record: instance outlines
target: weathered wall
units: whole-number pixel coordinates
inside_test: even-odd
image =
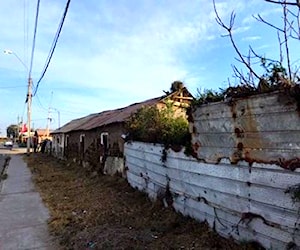
[[[109,175],[121,174],[123,177],[124,171],[124,158],[122,157],[114,157],[108,156],[106,160],[105,161],[103,173]]]
[[[107,156],[117,157],[114,161],[109,164],[111,170],[114,169],[114,171],[119,171],[120,167],[119,161],[117,160],[119,157],[123,157],[124,147],[124,141],[121,137],[122,134],[125,133],[124,125],[121,123],[115,123],[105,127],[101,127],[93,130],[83,131],[75,131],[68,133],[68,144],[65,148],[65,154],[67,159],[75,160],[79,162],[83,163],[84,166],[90,167],[94,170],[101,170],[98,168],[104,168],[105,161]],[[108,148],[105,152],[103,145],[101,145],[101,133],[108,133]],[[84,134],[84,148],[81,148],[80,143],[80,136]],[[115,166],[111,163],[116,163]]]
[[[63,159],[64,157],[64,134],[60,133],[61,134],[53,134],[52,137],[52,145],[51,154],[60,159]]]
[[[254,162],[265,163],[275,163],[284,168],[293,169],[300,167],[300,117],[297,108],[297,101],[286,92],[276,92],[262,95],[232,100],[225,102],[203,105],[192,112],[193,123],[191,123],[192,143],[198,158],[203,160],[208,163],[216,163],[222,159],[227,158],[233,163],[244,160],[250,163]]]
[[[278,249],[284,249],[289,242],[293,242],[300,246],[300,215],[299,204],[292,201],[291,194],[285,192],[289,187],[300,182],[300,170],[291,171],[272,164],[262,164],[254,163],[250,168],[248,162],[242,161],[233,166],[228,160],[223,160],[216,165],[198,161],[194,158],[185,156],[182,152],[176,153],[171,150],[165,151],[162,146],[136,142],[125,144],[125,153],[128,182],[134,187],[149,194],[153,198],[165,198],[166,203],[171,204],[177,211],[202,221],[206,220],[212,228],[225,237],[232,237],[238,240],[254,240],[259,242],[267,248]]]

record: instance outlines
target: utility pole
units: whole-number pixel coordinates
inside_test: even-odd
[[[14,143],[18,141],[19,139],[19,133],[20,129],[19,124],[20,126],[19,121],[19,114],[17,117],[17,129],[15,137],[15,139]]]
[[[27,148],[27,155],[30,155],[31,141],[31,111],[32,93],[32,79],[29,75],[28,80],[28,88],[27,105],[27,127],[28,131]]]

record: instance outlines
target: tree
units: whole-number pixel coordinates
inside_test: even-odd
[[[12,124],[11,125],[7,127],[7,137],[10,138],[17,138],[19,133],[19,129],[18,125]]]
[[[277,37],[279,44],[280,55],[278,59],[271,59],[258,55],[249,45],[249,51],[247,55],[243,55],[236,43],[233,36],[233,28],[236,14],[232,11],[230,20],[227,26],[220,17],[216,8],[215,0],[213,2],[217,22],[221,27],[225,29],[233,47],[238,56],[237,61],[241,62],[249,71],[246,75],[234,65],[233,70],[236,77],[240,80],[241,84],[248,85],[253,88],[257,84],[258,90],[262,89],[267,91],[275,89],[277,87],[285,87],[300,83],[299,82],[300,78],[298,72],[300,68],[291,69],[289,41],[292,39],[300,40],[300,0],[289,1],[283,0],[264,0],[269,3],[281,5],[282,9],[282,25],[279,27],[266,20],[259,15],[253,17],[257,20],[265,24],[277,31]],[[258,74],[253,67],[253,61],[257,61],[258,59],[265,72],[263,75]]]

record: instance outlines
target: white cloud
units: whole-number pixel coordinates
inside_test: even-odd
[[[261,40],[261,37],[259,36],[250,36],[242,38],[242,41],[254,41]]]
[[[199,0],[181,1],[177,0],[155,1],[150,0],[132,1],[117,0],[112,2],[107,0],[90,0],[88,1],[72,1],[67,17],[53,57],[47,72],[40,86],[39,93],[41,101],[47,107],[50,93],[54,89],[54,98],[53,103],[58,109],[74,111],[74,118],[82,113],[88,113],[127,105],[131,102],[140,101],[161,95],[163,90],[168,90],[172,81],[181,80],[185,82],[189,88],[195,90],[198,84],[210,86],[212,81],[218,82],[212,78],[225,74],[225,63],[230,64],[230,57],[234,57],[226,41],[219,39],[224,30],[216,24],[212,1]],[[33,77],[35,82],[39,78],[65,5],[64,1],[55,0],[41,2],[39,23],[33,69]],[[0,24],[2,28],[1,33],[0,46],[14,50],[26,62],[24,55],[24,49],[23,0],[0,1]],[[259,41],[259,35],[249,33],[254,26],[246,19],[259,9],[265,10],[261,0],[238,1],[228,0],[216,0],[216,5],[219,15],[225,23],[230,20],[230,14],[234,10],[237,14],[234,32],[239,42],[243,39],[247,41]],[[7,59],[0,55],[0,69],[14,69],[23,75],[25,69],[13,58]],[[35,1],[25,0],[30,8],[28,14],[29,20],[28,47],[31,48],[35,6]],[[33,116],[41,116],[45,116],[44,111],[37,109]]]

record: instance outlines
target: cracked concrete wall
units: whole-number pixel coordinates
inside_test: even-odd
[[[214,103],[202,105],[193,110],[191,119],[190,128],[192,135],[192,144],[197,158],[208,163],[217,163],[223,158],[229,159],[231,163],[235,164],[239,161],[244,160],[251,164],[252,162],[276,164],[284,168],[293,170],[300,167],[300,124],[299,105],[296,99],[286,92],[275,92],[242,98],[228,100],[224,102]]]
[[[125,143],[125,167],[127,171],[127,179],[131,186],[145,192],[153,199],[163,199],[166,205],[172,205],[177,211],[201,221],[207,221],[209,226],[225,237],[232,237],[237,240],[243,241],[247,240],[258,242],[268,249],[286,249],[287,245],[293,243],[300,246],[300,225],[299,202],[294,202],[291,194],[286,192],[288,188],[299,183],[300,177],[300,168],[293,171],[282,168],[274,164],[253,163],[250,168],[248,161],[241,161],[233,165],[228,159],[223,159],[217,164],[210,164],[185,155],[182,151],[176,153],[170,149],[166,151],[162,145],[156,145],[139,142]],[[166,158],[161,157],[166,154]]]

